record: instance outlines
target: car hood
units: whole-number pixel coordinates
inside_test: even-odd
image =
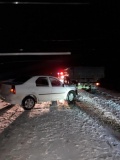
[[[66,85],[64,86],[73,90],[76,90],[76,85]]]

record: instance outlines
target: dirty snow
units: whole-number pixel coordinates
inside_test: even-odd
[[[120,99],[119,95],[113,95],[106,91],[100,90],[97,94],[91,94],[84,91],[79,92],[77,103],[78,107],[76,105],[68,106],[67,103],[59,103],[58,106],[50,106],[50,102],[46,103],[37,104],[33,110],[29,111],[24,111],[19,105],[11,106],[5,102],[1,101],[0,104],[0,154],[0,160],[64,160],[103,160],[120,160],[120,143],[119,139],[110,132],[109,128],[116,130],[119,137],[120,113]]]
[[[118,128],[116,128],[119,132],[120,130],[120,94],[111,93],[103,91],[101,93],[100,89],[97,94],[93,95],[83,91],[79,92],[78,100],[81,102],[86,104],[87,105],[87,109],[90,111],[91,109],[92,114],[97,116],[97,118],[98,118],[105,122],[106,123],[111,125],[111,127],[115,129],[116,126]]]

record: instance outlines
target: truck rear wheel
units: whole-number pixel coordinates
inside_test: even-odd
[[[52,101],[52,105],[51,103],[52,106],[57,106],[57,101]]]
[[[69,104],[70,104],[74,102],[75,101],[76,93],[74,91],[70,91],[67,96],[68,105]]]

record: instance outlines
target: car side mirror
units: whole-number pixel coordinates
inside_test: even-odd
[[[64,88],[64,83],[62,85]]]

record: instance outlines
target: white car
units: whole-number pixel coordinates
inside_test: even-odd
[[[67,100],[68,102],[69,103],[74,101],[77,93],[76,91],[76,87],[72,86],[65,86],[58,78],[51,76],[46,76],[42,75],[44,76],[35,76],[31,77],[25,76],[9,81],[2,82],[0,89],[0,94],[2,99],[3,99],[7,102],[13,104],[18,104],[22,106],[23,106],[24,109],[32,109],[35,105],[35,103],[38,103],[48,101]]]

